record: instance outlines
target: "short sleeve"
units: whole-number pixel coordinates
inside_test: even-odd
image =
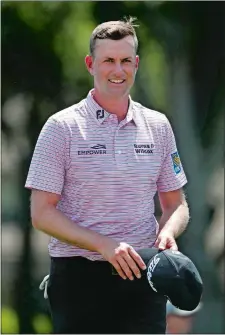
[[[177,148],[176,143],[175,137],[171,125],[166,117],[164,136],[164,157],[163,162],[157,183],[157,187],[158,191],[163,192],[167,192],[172,191],[178,189],[182,187],[187,183],[187,179],[181,162]]]
[[[34,151],[25,185],[26,188],[35,189],[41,190],[58,194],[61,194],[63,187],[64,183],[66,159],[65,160],[66,145],[64,129],[60,122],[59,122],[52,117],[50,117],[45,124],[42,129],[38,138]]]

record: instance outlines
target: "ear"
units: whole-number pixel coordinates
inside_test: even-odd
[[[85,58],[85,63],[88,70],[91,75],[93,75],[93,57],[89,55],[88,54]]]
[[[140,56],[136,55],[135,64],[136,72],[138,70],[139,62],[139,57]]]

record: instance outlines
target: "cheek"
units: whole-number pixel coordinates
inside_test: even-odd
[[[108,70],[110,69],[108,69],[104,67],[105,68],[98,69],[98,72],[97,70],[96,75],[100,78],[104,78],[108,77],[110,71]]]
[[[136,73],[136,71],[134,68],[130,69],[127,71],[126,70],[128,78],[131,78],[129,79],[134,80]]]
[[[132,66],[128,65],[124,67],[124,71],[128,74],[127,75],[131,76],[130,77],[135,75],[136,71],[136,68],[133,64]]]

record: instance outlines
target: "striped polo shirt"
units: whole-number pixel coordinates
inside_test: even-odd
[[[157,191],[166,192],[181,188],[187,181],[177,150],[174,135],[170,123],[164,114],[146,108],[129,97],[129,107],[126,117],[123,121],[118,122],[117,116],[102,109],[93,98],[93,89],[84,100],[51,116],[41,130],[33,155],[25,187],[55,193],[62,196],[56,207],[75,223],[121,242],[126,242],[136,249],[150,247],[154,245],[158,229],[158,224],[154,215],[154,196]],[[65,256],[82,256],[92,260],[103,260],[102,256],[96,252],[86,250],[65,243],[55,238],[51,237],[49,244],[49,254],[54,257]]]

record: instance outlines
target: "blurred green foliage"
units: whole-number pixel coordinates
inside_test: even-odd
[[[9,307],[5,306],[3,306],[1,312],[1,334],[19,334],[19,319],[17,314],[15,310]],[[52,333],[52,325],[49,317],[44,314],[35,314],[32,320],[33,328],[35,332],[35,334],[48,334]]]
[[[9,307],[3,306],[1,310],[1,333],[4,334],[18,334],[19,332],[19,322],[17,314],[13,309]]]

